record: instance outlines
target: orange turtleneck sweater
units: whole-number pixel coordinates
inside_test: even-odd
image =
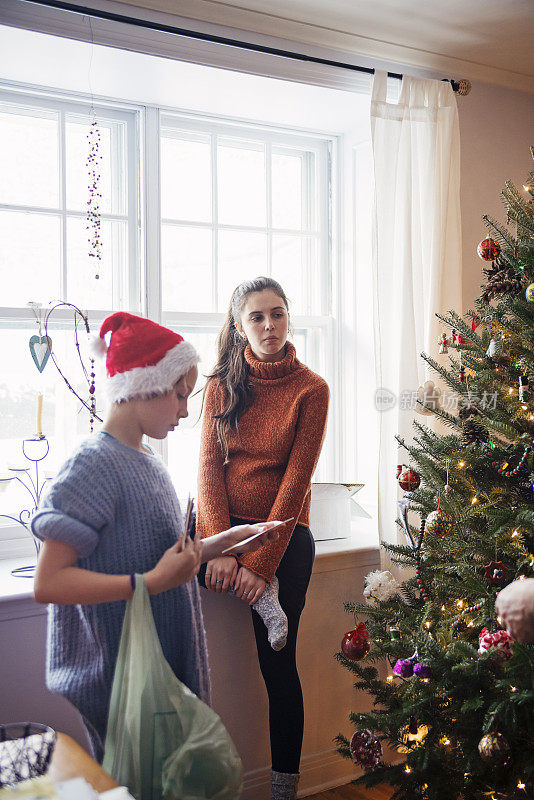
[[[277,362],[259,362],[247,345],[244,355],[247,362],[254,395],[253,403],[239,419],[239,431],[231,430],[229,437],[229,463],[224,465],[213,416],[219,412],[222,389],[217,379],[211,379],[206,388],[199,470],[197,528],[203,539],[230,527],[230,516],[255,521],[295,518],[283,528],[278,540],[240,558],[240,563],[268,581],[272,579],[296,524],[309,525],[311,479],[320,453],[325,432],[330,390],[324,380],[298,361],[293,344],[287,342],[285,358]]]

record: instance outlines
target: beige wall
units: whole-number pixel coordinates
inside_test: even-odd
[[[476,253],[476,246],[486,233],[481,217],[485,212],[504,222],[505,215],[500,193],[506,179],[511,179],[516,185],[521,186],[529,171],[533,169],[529,146],[534,144],[534,95],[488,84],[475,83],[469,96],[458,98],[461,139],[461,198],[463,241],[463,310],[468,310],[479,293],[483,263]]]

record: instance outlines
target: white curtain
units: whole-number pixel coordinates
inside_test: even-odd
[[[378,499],[378,522],[381,541],[404,542],[396,527],[397,499],[402,496],[396,481],[396,465],[407,461],[407,452],[398,449],[395,433],[411,440],[413,418],[426,422],[431,418],[415,412],[414,393],[428,379],[437,380],[419,355],[421,351],[437,357],[439,337],[444,328],[434,314],[454,309],[461,313],[460,151],[457,105],[450,83],[404,77],[398,103],[386,103],[387,75],[375,72],[371,106],[371,121],[375,184],[375,205],[373,261],[375,309],[375,361],[378,395],[376,402],[379,420]]]

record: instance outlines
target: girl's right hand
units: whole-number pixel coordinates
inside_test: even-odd
[[[182,536],[178,541],[165,552],[154,568],[144,575],[148,593],[151,595],[163,592],[182,584],[186,583],[197,575],[201,562],[202,547],[201,540],[196,541]]]

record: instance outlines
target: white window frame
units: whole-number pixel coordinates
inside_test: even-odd
[[[247,138],[261,141],[266,145],[267,165],[269,170],[269,155],[273,146],[313,150],[317,159],[318,196],[320,200],[315,231],[304,234],[318,238],[320,245],[318,252],[320,295],[321,306],[319,314],[292,315],[292,324],[295,332],[308,331],[318,335],[310,337],[309,345],[314,351],[314,363],[319,364],[318,370],[332,388],[333,401],[330,406],[328,434],[322,452],[318,477],[336,479],[340,471],[340,452],[337,433],[337,425],[339,402],[337,386],[339,372],[337,363],[339,323],[336,313],[338,300],[333,291],[333,275],[337,278],[339,270],[333,271],[335,232],[333,226],[336,212],[332,208],[332,198],[335,194],[335,176],[332,169],[333,159],[338,147],[337,137],[246,122],[237,123],[233,120],[154,109],[152,125],[160,131],[173,125],[178,129],[212,136],[212,161],[218,137]],[[147,230],[147,239],[159,242],[151,246],[158,251],[158,259],[147,259],[147,270],[150,283],[151,264],[159,264],[158,274],[152,277],[152,306],[155,319],[178,331],[193,327],[200,332],[219,332],[226,313],[171,312],[162,308],[161,281],[161,224],[175,221],[160,218],[158,197],[158,220],[152,220],[153,227]],[[266,227],[238,226],[220,223],[197,223],[198,227],[208,229],[265,231],[272,236],[269,201],[267,204],[268,221]],[[159,158],[151,158],[148,168],[155,173],[147,179],[159,188],[160,162]],[[153,444],[166,460],[167,454],[167,440]],[[212,210],[217,201],[216,178],[212,169]],[[302,230],[281,231],[292,235],[303,236]],[[270,181],[267,177],[266,190],[268,199]],[[216,237],[214,237],[214,249],[216,258]],[[157,297],[158,307],[153,306]],[[213,271],[216,280],[216,267]],[[192,224],[184,220],[183,224]]]
[[[273,143],[295,146],[298,142],[314,148],[325,148],[324,168],[317,171],[322,182],[317,195],[323,200],[317,214],[320,219],[322,250],[318,258],[321,265],[321,314],[297,315],[291,318],[295,331],[312,330],[320,341],[319,373],[328,381],[332,391],[327,438],[321,457],[323,479],[335,480],[344,479],[344,443],[341,436],[340,412],[343,408],[342,394],[344,381],[340,363],[343,356],[340,346],[342,324],[342,295],[339,240],[341,235],[340,208],[343,201],[339,194],[342,179],[340,167],[341,137],[299,130],[291,131],[244,121],[183,113],[173,109],[123,103],[95,97],[94,104],[100,118],[124,119],[127,123],[127,215],[102,215],[103,218],[128,219],[128,293],[119,300],[124,309],[147,316],[179,330],[193,327],[200,331],[219,331],[224,317],[223,313],[162,312],[161,283],[160,144],[161,118],[175,118],[181,127],[187,124],[193,129],[206,131],[207,124],[230,135],[246,137],[248,131]],[[73,113],[89,114],[92,102],[85,96],[11,84],[0,88],[0,100]],[[32,554],[33,545],[19,525],[2,525],[0,518],[0,559]],[[35,320],[29,308],[0,307],[0,328],[24,328],[31,332],[35,330]],[[57,311],[54,323],[56,329],[69,329],[73,322],[68,311]],[[109,312],[91,308],[88,313],[94,331]],[[166,441],[151,443],[166,458]],[[35,211],[34,207],[21,209]]]
[[[62,299],[67,270],[66,233],[68,219],[77,218],[85,220],[86,211],[66,210],[66,174],[65,119],[68,114],[90,117],[93,105],[98,121],[111,120],[125,124],[126,168],[126,191],[124,214],[101,212],[102,221],[121,221],[127,224],[126,263],[125,275],[116,268],[113,278],[113,309],[127,309],[133,312],[141,312],[141,268],[139,186],[139,126],[142,109],[97,101],[92,102],[87,98],[76,98],[33,89],[0,87],[0,102],[28,108],[42,109],[58,114],[59,179],[60,185],[58,208],[43,208],[36,206],[0,203],[0,210],[53,215],[60,218],[61,232],[60,297],[55,299]],[[33,545],[30,541],[27,533],[21,525],[9,522],[0,516],[0,558],[7,557],[25,556],[33,551]],[[29,307],[0,306],[0,329],[26,329],[30,335],[35,333],[35,316]],[[74,331],[72,311],[66,309],[57,309],[50,324],[50,330]],[[97,331],[100,324],[110,311],[101,309],[83,309],[88,315],[93,331]]]

